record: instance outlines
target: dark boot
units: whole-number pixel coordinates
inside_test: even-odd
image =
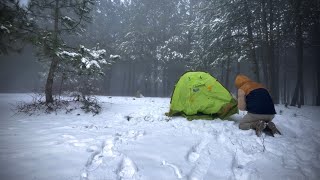
[[[261,136],[262,132],[266,127],[267,125],[265,124],[267,123],[261,120],[258,121],[252,124],[251,128],[252,126],[252,130],[253,128],[256,132],[256,134],[259,138]]]
[[[274,123],[270,121],[270,122],[267,123],[267,125],[266,130],[270,131],[271,134],[274,138],[274,134],[280,134],[281,136],[281,132],[279,131]]]

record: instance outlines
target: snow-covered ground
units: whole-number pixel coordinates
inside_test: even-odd
[[[270,179],[274,180],[293,179],[320,179],[320,107],[305,106],[300,109],[293,107],[275,106],[278,113],[274,120],[283,135],[257,137],[253,130],[243,131],[238,129],[238,121],[246,112],[241,112],[229,121],[216,120],[212,121],[200,120],[189,121],[181,117],[168,118],[163,114],[169,110],[170,98],[98,97],[102,103],[102,113],[98,115],[86,114],[79,110],[67,114],[63,111],[57,113],[29,116],[25,114],[16,114],[8,109],[18,101],[31,101],[31,96],[24,94],[0,94],[0,111],[1,115],[0,126],[0,180],[7,180],[106,180],[128,179],[145,180],[165,180],[184,179],[197,180],[204,179],[208,180],[231,179],[247,180]]]

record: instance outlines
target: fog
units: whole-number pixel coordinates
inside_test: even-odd
[[[26,47],[20,54],[16,53],[5,56],[0,56],[1,60],[0,71],[0,84],[1,82],[0,91],[1,93],[24,92],[38,92],[43,85],[40,82],[40,72],[41,68],[40,64],[36,60],[36,58],[33,54],[31,47]]]
[[[192,0],[188,1],[178,0],[174,1],[166,0],[160,1],[154,0],[128,1],[114,0],[112,1],[96,1],[89,15],[91,20],[84,23],[80,30],[75,32],[59,33],[59,39],[69,46],[76,48],[83,45],[89,48],[99,47],[106,50],[105,56],[106,60],[111,55],[118,55],[122,58],[115,59],[111,66],[102,66],[105,75],[99,80],[94,81],[95,90],[93,94],[124,96],[135,96],[138,92],[145,96],[170,97],[175,84],[181,75],[187,71],[206,71],[212,75],[232,93],[236,92],[233,82],[236,75],[242,73],[266,85],[271,90],[276,103],[290,103],[294,95],[295,89],[299,89],[298,95],[303,97],[300,103],[310,105],[319,105],[320,60],[320,42],[319,1],[303,1],[298,10],[291,8],[296,5],[275,0],[273,4],[260,0],[253,1],[248,5],[245,0],[235,1],[226,1],[223,7],[219,6],[219,1]],[[36,55],[44,51],[39,46],[27,42],[21,53],[12,52],[0,55],[0,93],[36,92],[44,93],[51,58]],[[63,72],[57,71],[54,76],[53,87],[53,95],[61,92],[74,91],[73,86],[62,80]],[[37,26],[47,30],[54,27],[53,22],[35,17]],[[77,16],[70,9],[64,10],[63,2],[58,15],[68,15],[76,20]],[[300,9],[302,22],[297,20],[295,15]],[[35,1],[21,1],[25,7]],[[3,36],[3,30],[1,40],[3,44],[9,44]],[[42,12],[54,12],[51,8]],[[302,36],[297,32],[300,26]],[[63,27],[62,19],[58,27]],[[64,66],[60,59],[59,67]],[[29,37],[34,36],[30,32]]]

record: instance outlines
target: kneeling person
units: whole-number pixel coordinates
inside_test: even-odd
[[[235,85],[238,89],[238,106],[239,110],[248,111],[248,112],[243,118],[240,122],[239,127],[240,129],[245,130],[254,129],[257,136],[261,136],[263,129],[270,130],[272,136],[277,133],[281,134],[279,130],[278,130],[273,122],[271,122],[274,117],[276,113],[273,101],[267,89],[263,85],[253,81],[244,75],[238,75],[235,80]]]

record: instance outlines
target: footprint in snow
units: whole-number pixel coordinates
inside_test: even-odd
[[[92,153],[87,162],[85,166],[87,171],[93,171],[99,167],[101,165],[103,156],[101,153],[102,152],[97,151],[97,152]]]
[[[261,179],[260,174],[256,168],[252,167],[248,167],[247,164],[251,164],[249,163],[256,160],[254,159],[250,156],[245,157],[246,155],[245,153],[240,151],[240,152],[236,152],[231,154],[232,159],[231,166],[234,178],[235,179],[251,179],[255,180],[257,179]],[[238,154],[240,153],[240,155]]]
[[[145,135],[145,132],[143,131],[130,130],[124,133],[117,133],[116,136],[116,141],[120,143],[127,143],[129,141],[136,140],[141,137]]]
[[[106,139],[102,146],[102,152],[103,156],[111,157],[115,157],[116,156],[120,154],[118,152],[114,150],[115,143],[114,140],[115,142],[114,138],[108,138],[110,139]]]
[[[104,174],[108,174],[109,178],[114,179],[118,179],[125,180],[129,179],[131,180],[135,179],[138,169],[134,162],[128,157],[124,154],[115,150],[117,145],[118,147],[122,142],[126,142],[129,140],[135,139],[144,135],[144,131],[136,131],[132,130],[122,134],[117,134],[114,136],[110,136],[103,141],[100,146],[91,146],[87,148],[87,151],[92,153],[88,159],[84,169],[81,175],[81,180],[98,179],[105,179],[100,175]]]
[[[189,162],[195,163],[192,169],[188,175],[188,179],[193,180],[199,180],[204,178],[210,166],[211,162],[210,154],[208,146],[212,138],[211,136],[207,135],[196,145],[197,146],[192,147],[187,157]]]
[[[203,150],[203,149],[207,148],[207,146],[209,142],[209,138],[207,137],[206,137],[196,145],[191,148],[187,156],[188,161],[193,163],[197,161],[200,156],[200,155]]]
[[[130,138],[135,139],[135,140],[140,137],[144,136],[144,131],[141,131],[129,130],[126,134],[127,137]]]
[[[120,165],[119,172],[118,170],[118,175],[121,180],[125,180],[129,179],[131,180],[135,179],[134,177],[137,171],[137,168],[133,161],[129,158],[128,157],[124,157]]]
[[[203,180],[206,175],[211,164],[211,161],[210,154],[209,150],[205,150],[202,154],[197,161],[197,162],[192,169],[188,176],[188,179],[193,180]]]
[[[114,139],[113,137],[109,137],[102,143],[100,147],[96,146],[91,146],[88,148],[87,149],[88,152],[92,152],[92,153],[88,159],[84,170],[81,175],[81,178],[85,180],[88,179],[89,175],[89,172],[95,171],[103,162],[103,158],[106,157],[114,157],[118,154],[113,150],[114,144]]]

